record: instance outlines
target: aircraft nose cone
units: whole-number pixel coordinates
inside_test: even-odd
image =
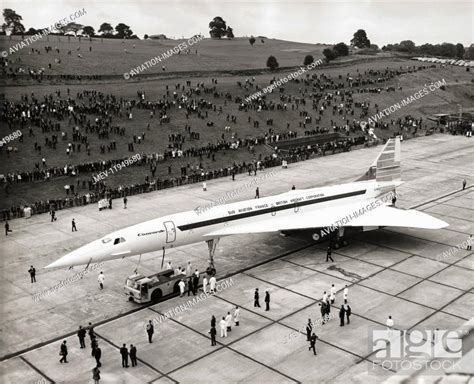
[[[68,267],[87,264],[93,261],[97,256],[97,248],[93,242],[80,248],[74,251],[69,253],[50,264],[45,267],[49,269],[54,268],[59,268]]]

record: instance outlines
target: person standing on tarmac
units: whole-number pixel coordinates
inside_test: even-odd
[[[149,320],[149,322],[146,327],[146,331],[148,336],[148,339],[149,343],[152,343],[152,339],[154,332],[154,327],[151,320]]]

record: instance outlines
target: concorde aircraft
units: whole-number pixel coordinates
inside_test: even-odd
[[[70,267],[140,255],[159,250],[163,250],[163,259],[167,249],[204,241],[208,243],[211,265],[216,245],[220,238],[228,236],[272,232],[279,232],[285,234],[301,231],[309,231],[315,241],[326,241],[330,236],[324,235],[335,232],[339,236],[342,230],[352,228],[365,231],[387,226],[433,229],[439,229],[449,225],[445,222],[419,211],[398,209],[393,206],[391,199],[386,198],[388,193],[393,193],[401,183],[400,150],[400,138],[389,139],[373,164],[365,174],[354,182],[346,184],[301,190],[295,190],[268,197],[215,206],[200,212],[195,210],[165,216],[128,227],[114,232],[83,246],[52,263],[45,268]]]

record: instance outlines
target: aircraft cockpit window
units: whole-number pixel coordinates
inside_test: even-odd
[[[108,238],[104,238],[103,240],[102,238],[102,243],[104,243],[104,244],[109,242],[113,239]]]
[[[114,245],[125,242],[126,240],[122,237],[120,238],[116,238],[114,241]]]

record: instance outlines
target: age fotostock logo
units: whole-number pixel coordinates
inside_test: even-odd
[[[372,330],[370,339],[371,345],[370,349],[374,354],[372,368],[374,370],[376,365],[380,365],[384,368],[396,371],[401,369],[406,370],[418,370],[425,369],[433,371],[445,370],[454,367],[462,356],[462,335],[458,331],[448,330],[433,330],[419,329],[408,332],[401,330]]]

